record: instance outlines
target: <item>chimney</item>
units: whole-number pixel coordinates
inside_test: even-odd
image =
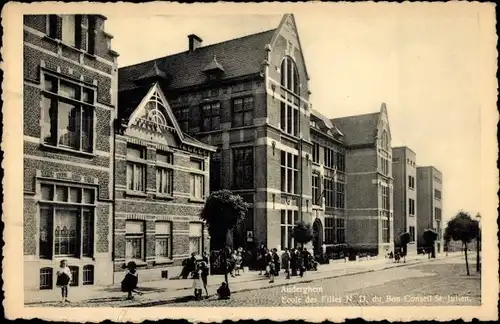
[[[200,47],[201,47],[202,43],[202,39],[196,35],[194,34],[190,34],[192,35],[188,35],[189,43],[189,51],[191,52],[195,50]]]

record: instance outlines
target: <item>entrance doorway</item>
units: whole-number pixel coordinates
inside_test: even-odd
[[[323,227],[320,219],[316,218],[313,224],[313,244],[314,254],[316,255],[321,253],[322,251],[323,237]]]

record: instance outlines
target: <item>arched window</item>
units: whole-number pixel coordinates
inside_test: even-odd
[[[382,133],[381,144],[382,148],[386,150],[388,150],[389,146],[388,135],[387,136],[387,131],[384,130]]]
[[[159,96],[155,92],[146,105],[146,119],[155,125],[157,129],[168,126],[166,118],[164,114],[165,109]]]
[[[291,58],[287,56],[283,60],[281,64],[281,86],[285,88],[295,94],[299,96],[299,85],[300,83],[298,71],[295,62]]]

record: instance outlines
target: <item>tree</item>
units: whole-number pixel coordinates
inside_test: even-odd
[[[404,262],[406,262],[407,249],[407,245],[410,243],[411,239],[411,234],[407,232],[405,232],[401,234],[400,237],[403,248],[403,252]]]
[[[248,208],[248,204],[243,200],[241,196],[233,194],[230,190],[219,190],[211,193],[200,212],[200,218],[205,221],[209,233],[212,238],[213,249],[222,249],[222,259],[225,277],[225,280],[229,287],[227,272],[227,260],[229,248],[228,244],[231,239],[231,232],[240,224],[244,222]]]
[[[460,211],[454,218],[449,221],[445,230],[452,239],[461,241],[464,246],[467,275],[470,275],[468,263],[467,252],[467,243],[474,239],[478,237],[479,230],[479,226],[478,221],[472,219],[470,215],[466,212]]]
[[[430,251],[429,258],[434,258],[436,257],[435,252],[435,248],[434,243],[437,239],[439,234],[438,233],[438,232],[432,229],[426,229],[423,234],[423,238],[425,243],[427,246],[428,247],[430,247]]]
[[[307,224],[302,221],[300,221],[295,224],[296,225],[293,229],[292,236],[295,240],[296,242],[301,244],[302,246],[312,240],[314,235],[313,230],[311,226],[311,224],[307,223]]]

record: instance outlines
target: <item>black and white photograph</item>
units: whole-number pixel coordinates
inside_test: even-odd
[[[182,310],[186,319],[204,318],[204,313],[224,319],[251,318],[332,318],[344,311],[354,317],[409,320],[449,318],[498,320],[497,178],[496,41],[494,8],[491,4],[463,3],[197,4],[86,4],[52,4],[52,8],[23,3],[4,9],[19,21],[3,21],[6,32],[15,35],[4,40],[4,134],[2,147],[5,153],[5,197],[6,248],[13,252],[3,262],[6,297],[18,299],[10,318],[32,317],[84,320],[125,320],[136,310],[145,319],[167,318]],[[16,45],[17,55],[8,55]]]

